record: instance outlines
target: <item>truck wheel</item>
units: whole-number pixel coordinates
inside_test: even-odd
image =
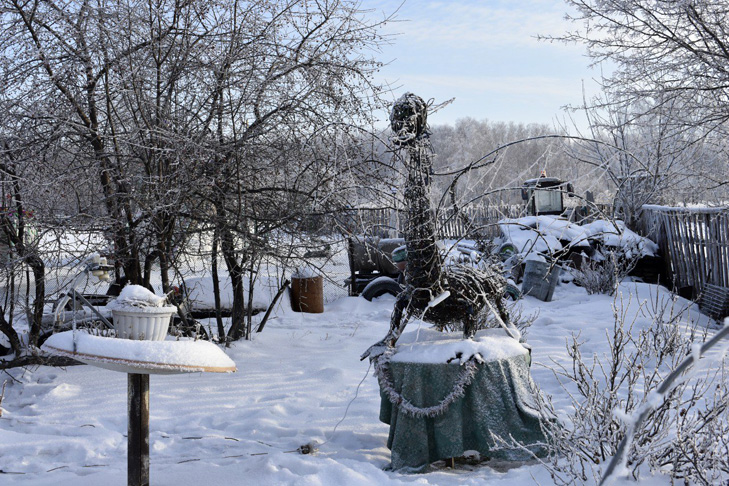
[[[504,291],[504,298],[508,300],[517,301],[522,298],[522,294],[519,288],[512,284],[507,283],[506,287]]]
[[[402,291],[402,287],[397,282],[397,281],[389,277],[379,277],[368,284],[363,290],[361,294],[366,300],[371,301],[375,298],[385,294],[396,296]]]
[[[516,249],[514,245],[509,242],[504,243],[498,248],[497,253],[502,262],[504,262],[516,254]]]

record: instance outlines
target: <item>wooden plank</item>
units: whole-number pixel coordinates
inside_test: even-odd
[[[694,285],[697,292],[701,291],[708,275],[707,271],[708,269],[706,254],[705,242],[703,236],[703,230],[698,213],[688,213],[686,216],[687,224],[686,228],[693,255],[692,261],[696,263],[692,266],[694,270]]]
[[[667,270],[667,274],[665,277],[669,282],[673,281],[675,272],[671,260],[671,253],[668,247],[665,224],[661,215],[658,211],[650,210],[649,214],[651,219],[650,221],[649,236],[654,236],[655,237],[654,241],[658,244],[664,262],[664,266]]]
[[[720,263],[724,271],[724,278],[722,282],[722,286],[729,287],[729,212],[720,215],[720,221],[721,235],[718,241],[720,241],[722,246],[722,255]]]
[[[707,214],[703,214],[702,218],[705,230],[705,236],[707,259],[707,270],[708,276],[704,284],[717,284],[721,278],[721,270],[718,265],[718,245],[714,238],[714,225],[715,221]]]
[[[676,218],[669,213],[663,214],[664,222],[666,226],[667,240],[671,255],[671,259],[674,271],[674,285],[680,288],[687,285],[687,277],[681,256],[682,254],[682,250],[679,243],[680,235],[676,229]]]
[[[693,218],[693,213],[687,213],[682,215],[683,222],[682,229],[684,233],[684,238],[687,258],[684,259],[687,269],[691,276],[691,286],[698,290],[700,279],[702,264],[702,259],[698,249],[694,225],[692,224]]]
[[[716,218],[710,218],[709,227],[713,256],[712,265],[714,265],[715,275],[713,282],[716,285],[727,287],[726,275],[728,270],[725,267],[729,266],[729,261],[725,260],[726,264],[722,265],[723,256],[722,243],[726,243],[721,238],[721,227],[722,221],[726,218],[718,217]]]
[[[671,243],[672,249],[672,253],[677,270],[677,279],[676,283],[678,287],[684,287],[687,283],[687,276],[684,268],[682,255],[684,254],[680,244],[680,240],[681,236],[677,229],[677,222],[675,217],[670,217],[671,215],[667,215],[669,240]]]
[[[718,284],[724,287],[729,287],[729,212],[722,213],[715,219],[717,228],[715,241],[717,242],[718,250],[718,264],[722,271],[722,276]]]
[[[695,287],[697,280],[697,264],[691,265],[690,262],[699,263],[696,259],[696,254],[690,231],[690,215],[683,213],[677,213],[677,227],[680,237],[682,261],[687,278],[687,284],[690,286]]]
[[[149,375],[141,374],[128,374],[128,486],[149,486]]]

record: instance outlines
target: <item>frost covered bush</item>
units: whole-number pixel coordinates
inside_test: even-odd
[[[581,267],[573,272],[574,282],[579,285],[585,288],[588,294],[602,294],[613,295],[619,284],[629,273],[636,266],[637,260],[634,253],[619,250],[607,252],[603,261],[586,260]]]
[[[614,327],[606,333],[609,341],[609,354],[588,356],[584,355],[578,335],[573,337],[566,347],[572,362],[568,365],[559,365],[553,370],[568,395],[572,413],[558,415],[549,397],[540,397],[542,412],[558,417],[558,422],[545,424],[551,456],[544,462],[556,485],[581,484],[589,480],[597,483],[626,433],[626,421],[650,399],[651,394],[693,349],[707,337],[694,324],[685,322],[685,309],[676,309],[676,300],[664,304],[657,299],[642,304],[638,315],[649,318],[652,324],[644,329],[637,329],[636,318],[627,322],[627,306],[617,299],[614,305]],[[729,390],[726,384],[727,373],[720,354],[718,366],[691,374],[669,393],[635,432],[634,439],[627,456],[627,473],[637,480],[644,471],[666,475],[680,484],[725,484],[729,476],[729,424],[726,414],[729,403]]]

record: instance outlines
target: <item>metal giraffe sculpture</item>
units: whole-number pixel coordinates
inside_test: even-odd
[[[442,323],[458,321],[463,323],[464,337],[471,338],[477,330],[479,316],[484,309],[496,312],[501,324],[514,337],[509,327],[509,317],[502,300],[506,282],[499,272],[489,267],[478,269],[465,265],[454,265],[444,266],[436,242],[436,226],[435,215],[430,205],[429,194],[433,152],[427,128],[427,105],[421,98],[411,93],[406,93],[395,102],[390,115],[391,127],[394,133],[392,140],[394,144],[408,151],[404,159],[408,173],[404,194],[407,207],[407,219],[404,232],[407,250],[408,262],[405,272],[405,289],[398,296],[391,319],[390,329],[386,337],[368,349],[361,358],[375,357],[395,345],[412,315],[424,315],[427,320]]]

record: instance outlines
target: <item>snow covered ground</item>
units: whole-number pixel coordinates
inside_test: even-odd
[[[298,314],[282,305],[255,340],[235,343],[227,352],[239,369],[233,374],[151,375],[150,447],[152,484],[176,486],[214,484],[363,486],[382,485],[490,485],[553,484],[546,470],[538,464],[460,466],[455,469],[438,468],[426,474],[406,475],[386,470],[390,454],[386,446],[388,426],[377,420],[380,400],[376,378],[358,356],[386,333],[394,299],[386,295],[372,302],[347,296],[326,305],[324,314]],[[64,369],[40,368],[25,371],[14,370],[0,379],[7,382],[0,421],[0,485],[126,485],[127,382],[125,374],[87,366]],[[557,363],[568,364],[565,342],[574,333],[580,333],[584,353],[607,353],[606,329],[612,328],[614,304],[625,307],[627,316],[637,315],[635,329],[649,325],[650,317],[638,308],[641,300],[656,299],[657,286],[624,282],[620,287],[617,300],[604,295],[590,295],[573,284],[558,285],[552,302],[545,303],[528,296],[519,302],[523,315],[539,314],[526,336],[533,349],[532,377],[544,393],[551,395],[558,410],[569,412],[569,401],[550,368]],[[703,327],[712,325],[693,305],[689,315]],[[319,449],[313,454],[299,454],[297,447],[316,441]],[[666,477],[644,478],[641,484],[666,484]],[[416,330],[418,322],[411,322],[407,330]],[[664,289],[659,298],[671,298]],[[691,305],[681,299],[677,305]]]

